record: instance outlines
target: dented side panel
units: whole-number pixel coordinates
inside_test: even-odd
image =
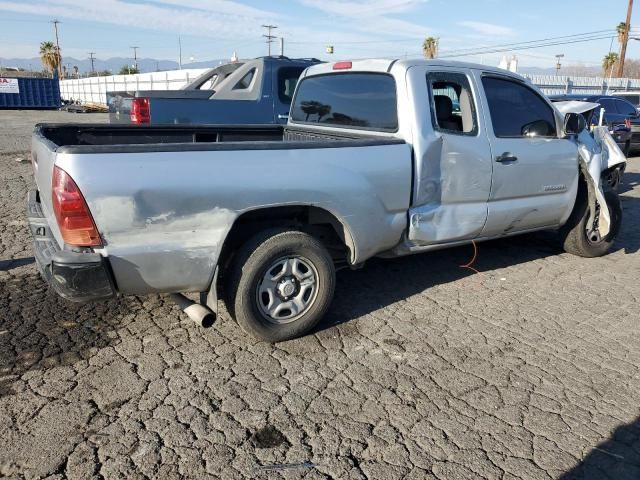
[[[274,150],[129,153],[125,154],[59,154],[55,162],[70,174],[82,190],[105,244],[101,253],[109,258],[119,292],[129,294],[181,291],[203,291],[208,288],[224,241],[236,218],[244,212],[270,206],[313,205],[331,212],[343,224],[346,234],[355,246],[351,261],[357,263],[397,244],[405,231],[411,178],[411,149],[406,143],[380,146]]]
[[[481,233],[487,218],[487,202],[491,186],[492,168],[491,153],[478,102],[477,88],[468,70],[463,68],[431,67],[413,67],[408,70],[407,77],[410,103],[414,106],[414,122],[415,128],[413,145],[416,158],[413,199],[413,206],[409,213],[410,223],[408,240],[417,245],[427,245],[475,238]],[[429,100],[427,75],[429,71],[461,73],[468,77],[476,107],[476,117],[477,132],[473,135],[450,134],[436,131],[433,126]]]

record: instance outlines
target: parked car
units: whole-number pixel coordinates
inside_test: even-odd
[[[245,63],[224,65],[206,73],[181,90],[116,92],[106,93],[110,116],[110,123],[139,125],[144,124],[166,125],[183,124],[283,124],[287,121],[291,100],[298,78],[304,69],[319,62],[317,59],[290,59],[286,57],[263,57]]]
[[[636,109],[640,110],[640,91],[636,90],[634,91],[627,91],[615,92],[610,95],[614,96],[614,97],[623,99],[629,102],[634,105]]]
[[[600,116],[600,110],[604,109],[603,125],[607,125],[613,138],[620,147],[624,154],[628,157],[631,151],[640,147],[640,115],[634,106],[628,101],[611,96],[599,95],[591,95],[572,94],[568,95],[553,95],[549,97],[553,102],[574,100],[587,102],[598,103],[601,107],[585,113],[589,125],[598,125]]]
[[[540,91],[515,74],[487,66],[443,61],[411,60],[364,60],[317,65],[306,70],[297,86],[288,126],[177,126],[38,125],[33,135],[32,154],[37,188],[28,197],[29,222],[35,241],[35,258],[45,277],[60,295],[71,300],[88,301],[123,295],[172,293],[183,309],[201,325],[213,321],[219,294],[242,327],[263,340],[279,341],[303,335],[313,329],[329,308],[334,292],[336,268],[356,268],[372,257],[397,257],[545,229],[558,229],[565,251],[584,257],[603,256],[611,246],[622,222],[618,195],[603,189],[602,175],[615,166],[613,155],[606,166],[582,151],[589,146],[578,142],[586,124],[582,116],[571,112],[564,117]],[[200,302],[193,302],[176,292],[200,292]],[[611,137],[600,127],[603,147]],[[585,135],[589,143],[601,138]]]

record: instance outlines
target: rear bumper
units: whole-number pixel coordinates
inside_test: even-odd
[[[51,232],[41,208],[37,191],[29,191],[27,198],[27,216],[34,243],[33,249],[37,267],[43,277],[62,298],[77,302],[83,302],[107,299],[115,296],[115,289],[112,275],[107,260],[99,254],[94,252],[76,252],[61,249]]]

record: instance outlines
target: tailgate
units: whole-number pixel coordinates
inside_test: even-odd
[[[39,191],[40,206],[43,215],[51,229],[54,236],[59,245],[63,244],[62,238],[52,209],[52,181],[53,169],[55,162],[57,145],[44,137],[39,126],[36,126],[32,138],[31,151],[35,182]]]
[[[130,124],[130,117],[131,101],[133,94],[129,92],[107,92],[107,102],[109,113],[109,122],[115,124]]]

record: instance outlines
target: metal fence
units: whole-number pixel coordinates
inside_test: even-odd
[[[146,90],[173,90],[181,88],[206,71],[206,69],[189,69],[129,75],[118,75],[66,80],[60,80],[60,93],[63,100],[106,104],[106,92],[115,91]],[[640,80],[623,78],[581,77],[528,74],[522,75],[542,89],[545,94],[605,94],[619,91],[640,90]]]
[[[106,93],[114,91],[149,90],[176,90],[186,85],[205,72],[208,69],[188,69],[148,73],[128,75],[118,75],[60,80],[60,94],[63,100],[85,103],[96,103],[106,105]]]
[[[618,78],[588,77],[558,76],[530,74],[521,74],[541,89],[546,95],[561,94],[610,94],[614,92],[633,90],[640,90],[640,80],[636,79]]]

